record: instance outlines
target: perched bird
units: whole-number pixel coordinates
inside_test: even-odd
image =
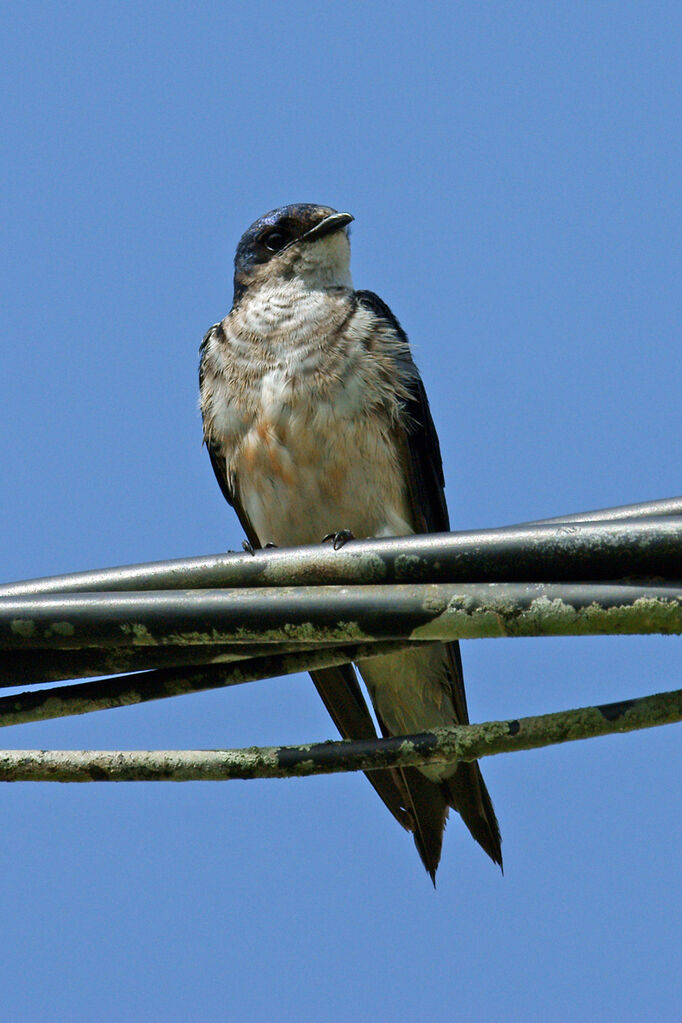
[[[424,389],[403,329],[386,304],[370,291],[354,291],[350,273],[349,214],[313,204],[294,204],[265,213],[243,235],[236,250],[233,309],[206,333],[200,349],[200,389],[205,441],[222,492],[237,514],[252,547],[319,543],[326,535],[380,537],[449,530],[440,448]],[[454,769],[430,766],[367,773],[368,777],[396,819],[411,832],[426,869],[434,882],[449,806],[458,811],[475,839],[495,862],[502,864],[499,827],[477,763],[462,763]],[[365,682],[384,735],[406,734],[469,721],[458,643],[433,643],[415,650],[363,660],[357,666]],[[352,666],[311,672],[314,683],[342,736],[353,739],[376,737],[374,725]]]

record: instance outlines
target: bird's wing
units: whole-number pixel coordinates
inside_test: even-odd
[[[240,523],[246,534],[249,542],[255,548],[260,547],[260,542],[248,519],[240,500],[237,480],[227,472],[226,454],[221,448],[220,444],[205,430],[204,441],[206,445],[212,467],[222,493],[228,503],[234,508]],[[220,332],[224,335],[224,330],[221,324],[215,324],[205,334],[200,347],[199,378],[200,392],[203,388],[205,371],[205,361],[209,343],[215,332]]]
[[[342,737],[349,739],[377,738],[376,730],[362,693],[352,664],[316,670],[310,673],[316,688]],[[208,436],[205,441],[212,467],[221,490],[226,500],[234,509],[250,544],[254,550],[261,547],[261,541],[252,525],[240,499],[239,482],[236,476],[227,472],[225,452]],[[413,822],[407,807],[408,803],[401,776],[395,769],[367,772],[367,777],[396,820],[408,830],[412,830]],[[201,387],[204,369],[204,356],[209,338],[220,325],[215,325],[205,335],[200,348],[199,378]]]
[[[421,533],[450,531],[449,518],[444,491],[444,478],[440,446],[423,383],[409,352],[406,334],[390,309],[374,292],[358,291],[355,298],[393,330],[405,344],[402,355],[396,359],[396,370],[399,380],[408,394],[405,410],[405,428],[399,431],[398,442],[403,450],[402,462],[406,468],[415,531]],[[402,774],[411,797],[413,813],[424,826],[415,830],[415,841],[429,873],[434,876],[440,853],[444,820],[444,812],[438,827],[439,805],[443,798],[460,813],[472,834],[494,861],[502,864],[499,829],[491,801],[477,763],[462,763],[452,777],[440,785],[429,781],[414,768]],[[469,723],[459,643],[446,643],[449,688],[457,723]]]
[[[358,740],[377,738],[376,730],[362,693],[352,663],[310,672],[314,684],[342,738]],[[400,771],[392,769],[366,772],[366,776],[397,821],[410,832],[415,828],[409,797]]]

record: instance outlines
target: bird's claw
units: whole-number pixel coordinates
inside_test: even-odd
[[[244,551],[254,556],[256,552],[254,547],[252,543],[245,539],[242,543],[242,547]],[[272,542],[268,542],[264,544],[262,549],[273,549],[278,547],[278,545]]]
[[[349,529],[346,528],[335,532],[331,532],[325,535],[322,539],[322,543],[329,541],[333,541],[333,548],[335,551],[341,549],[345,544],[349,540],[355,539],[353,532]]]

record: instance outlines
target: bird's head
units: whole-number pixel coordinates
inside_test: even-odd
[[[240,239],[235,255],[234,298],[235,304],[249,288],[266,282],[299,278],[312,288],[352,287],[349,268],[350,254],[348,226],[353,219],[350,213],[340,213],[329,207],[312,204],[292,204],[266,213],[252,224]]]

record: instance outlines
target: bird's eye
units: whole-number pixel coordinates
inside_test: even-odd
[[[273,253],[281,250],[290,240],[290,235],[285,231],[281,229],[273,229],[266,234],[262,239],[264,246]]]

